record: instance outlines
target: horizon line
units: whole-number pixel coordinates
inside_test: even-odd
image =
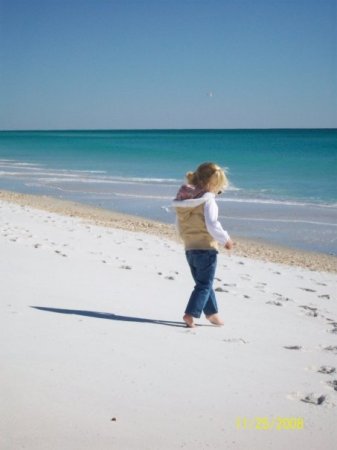
[[[62,132],[81,131],[85,132],[86,131],[144,131],[248,131],[258,131],[289,130],[337,130],[337,127],[266,127],[258,128],[260,127],[226,128],[210,128],[203,128],[45,128],[37,129],[39,128],[25,129],[0,129],[0,132],[54,132],[58,131]]]

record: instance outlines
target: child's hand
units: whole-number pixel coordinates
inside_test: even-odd
[[[230,238],[226,243],[224,247],[228,250],[232,250],[234,246],[234,243]]]

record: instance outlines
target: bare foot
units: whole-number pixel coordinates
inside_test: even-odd
[[[224,321],[220,318],[218,314],[213,314],[205,317],[213,324],[218,326],[222,326],[224,325]]]
[[[183,317],[184,322],[186,323],[187,327],[192,328],[194,328],[196,326],[194,322],[193,316],[187,314],[186,313]]]

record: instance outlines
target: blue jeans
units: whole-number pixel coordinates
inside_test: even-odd
[[[218,310],[213,284],[217,262],[217,250],[186,250],[186,257],[190,267],[193,278],[196,284],[188,302],[185,313],[199,319],[203,311],[205,315],[217,314]]]

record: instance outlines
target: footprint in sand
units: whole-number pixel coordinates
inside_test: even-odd
[[[329,381],[328,381],[325,383],[335,391],[337,392],[337,379]]]
[[[294,392],[287,395],[287,398],[291,400],[298,400],[305,403],[312,404],[317,406],[322,405],[325,403],[328,403],[328,399],[326,395],[322,394],[318,394],[312,393],[305,394],[300,392]]]
[[[277,297],[278,300],[284,302],[293,301],[293,300],[287,297],[285,297],[281,294],[274,292],[272,295],[276,297]]]
[[[266,304],[269,304],[277,306],[283,306],[283,305],[280,301],[270,300],[272,301],[267,301]]]
[[[242,343],[246,344],[250,342],[248,341],[247,341],[242,338],[229,338],[221,340],[224,342],[231,343]]]
[[[316,290],[309,288],[301,287],[298,289],[304,290],[304,291],[313,293],[317,291]]]
[[[332,328],[327,330],[328,332],[333,334],[337,334],[337,322],[331,319],[327,319],[328,325],[332,326]]]
[[[325,374],[332,374],[336,372],[336,368],[332,366],[321,366],[317,371],[317,372]]]
[[[320,405],[324,403],[327,399],[327,398],[325,395],[319,394],[310,393],[301,398],[299,399],[303,402],[312,404],[316,405]]]
[[[250,275],[246,274],[244,276],[243,274],[240,278],[243,280],[247,281],[251,281],[251,279]]]
[[[58,254],[63,257],[67,257],[67,255],[58,250],[55,250],[55,253]]]
[[[317,308],[316,307],[312,307],[305,305],[301,305],[297,307],[307,310],[306,314],[307,316],[316,317],[318,316]]]
[[[322,282],[318,282],[312,279],[311,281],[315,282],[317,284],[315,285],[323,286],[327,286],[327,284]]]
[[[214,290],[214,291],[219,292],[223,292],[228,293],[229,291],[221,287],[216,287]]]
[[[331,352],[335,354],[337,354],[337,345],[329,345],[331,346],[324,347],[323,350]]]

